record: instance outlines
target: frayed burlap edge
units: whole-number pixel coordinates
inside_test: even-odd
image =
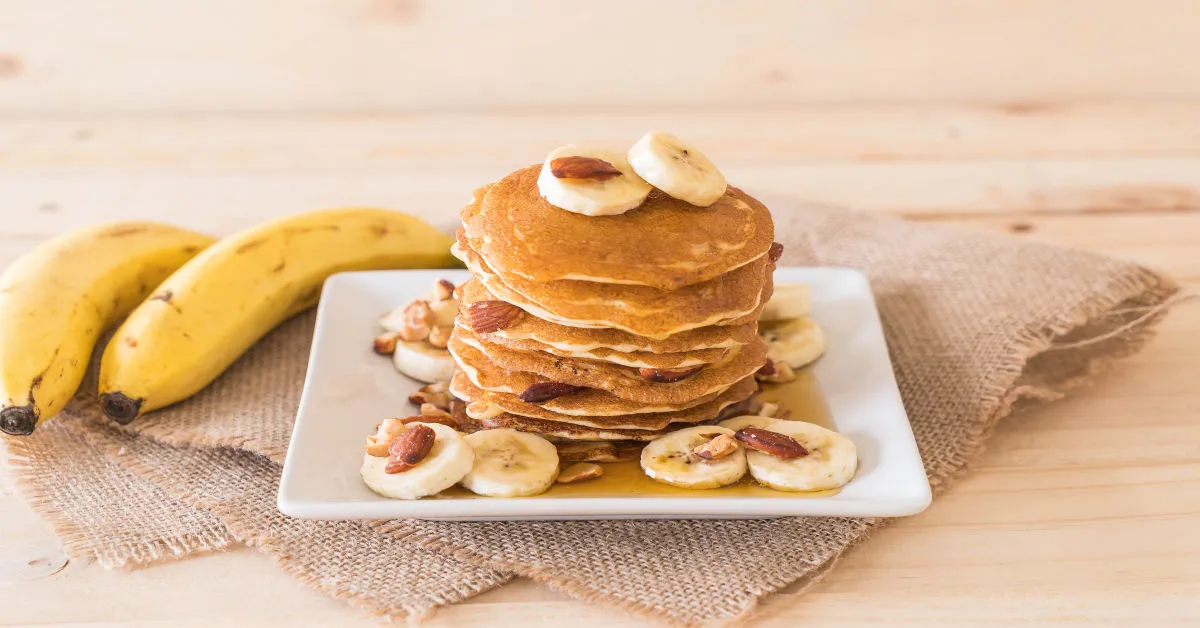
[[[214,533],[192,534],[128,544],[119,551],[97,551],[88,541],[79,526],[56,509],[51,498],[37,481],[28,444],[21,439],[5,438],[4,443],[4,463],[14,488],[39,518],[49,524],[60,541],[64,552],[70,560],[96,562],[106,569],[133,569],[190,557],[198,554],[221,551],[234,545],[235,541],[226,536]]]

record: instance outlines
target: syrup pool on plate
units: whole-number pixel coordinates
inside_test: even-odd
[[[840,489],[806,492],[789,492],[772,489],[758,484],[748,473],[738,483],[720,488],[699,490],[679,488],[655,481],[644,474],[637,460],[610,463],[600,463],[605,472],[601,478],[572,484],[555,484],[546,492],[537,496],[544,498],[631,497],[669,498],[674,497],[750,497],[795,498],[823,497],[837,494]],[[779,404],[782,410],[791,412],[789,419],[806,421],[831,429],[835,429],[826,403],[811,369],[799,370],[794,381],[784,384],[766,384],[758,400]],[[439,497],[462,498],[480,498],[457,486],[443,492]]]

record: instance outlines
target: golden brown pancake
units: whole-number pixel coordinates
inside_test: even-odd
[[[456,397],[467,402],[480,402],[484,408],[495,408],[511,414],[537,419],[567,423],[597,428],[642,429],[660,430],[672,423],[694,423],[714,419],[726,408],[743,401],[755,393],[758,386],[753,377],[748,377],[721,393],[714,400],[686,409],[668,412],[631,414],[612,416],[588,416],[564,415],[548,410],[537,404],[523,402],[513,394],[486,391],[474,385],[466,375],[460,371],[451,379],[450,392]],[[473,407],[468,407],[467,413],[476,419],[484,419],[486,415],[494,412],[473,412]]]
[[[775,265],[766,255],[711,281],[694,284],[672,291],[645,286],[622,285],[570,280],[535,282],[516,275],[501,276],[495,273],[485,260],[469,247],[460,228],[458,241],[452,252],[464,262],[477,280],[502,299],[546,320],[566,326],[588,328],[614,328],[650,338],[663,338],[687,330],[714,325],[738,325],[754,320],[772,294],[772,277]]]
[[[722,391],[755,372],[764,364],[767,346],[761,341],[749,343],[730,353],[723,361],[702,367],[694,374],[680,381],[668,383],[650,381],[639,374],[638,369],[601,362],[558,357],[542,353],[514,351],[497,344],[487,342],[464,327],[458,325],[451,336],[448,347],[464,370],[472,366],[479,368],[478,356],[472,356],[471,349],[484,357],[484,364],[497,365],[510,373],[515,372],[535,373],[551,381],[604,390],[624,399],[645,404],[678,404],[690,402],[700,397]]]
[[[551,346],[562,352],[585,352],[601,349],[630,353],[640,352],[659,353],[681,353],[695,350],[731,348],[754,341],[758,336],[757,320],[736,326],[716,326],[693,329],[658,340],[648,338],[613,329],[586,329],[557,325],[527,313],[518,323],[508,328],[482,335],[487,339],[500,343],[507,341],[531,341]],[[458,287],[456,295],[463,309],[479,301],[498,300],[497,296],[487,291],[486,286],[473,279]]]
[[[681,403],[645,403],[629,400],[599,389],[586,387],[574,393],[538,403],[544,408],[560,414],[579,416],[615,416],[629,414],[657,412],[669,412],[688,408],[712,401],[722,390]],[[475,387],[486,390],[517,395],[535,384],[552,381],[537,374],[518,371],[511,371],[492,363],[486,355],[471,346],[456,342],[457,348],[449,347],[452,356],[461,370]]]
[[[617,216],[585,216],[553,207],[540,194],[536,181],[542,165],[538,164],[511,173],[487,189],[476,213],[464,210],[464,228],[471,247],[501,276],[516,275],[535,281],[575,280],[651,286],[668,291],[717,278],[767,254],[774,239],[774,227],[769,211],[760,202],[733,186],[712,206],[700,208],[653,190],[642,206]]]
[[[621,352],[605,348],[596,348],[589,351],[564,351],[552,345],[545,344],[532,340],[515,340],[493,334],[484,334],[485,339],[516,350],[529,351],[540,351],[561,357],[603,361],[636,368],[653,368],[668,369],[681,368],[709,364],[720,361],[727,355],[729,349],[702,349],[680,353]]]

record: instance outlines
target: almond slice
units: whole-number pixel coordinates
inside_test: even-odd
[[[558,157],[550,161],[551,174],[556,178],[563,179],[580,179],[602,181],[623,175],[622,171],[610,162],[598,158],[578,156]]]
[[[425,425],[418,424],[412,426],[390,443],[388,447],[389,457],[388,462],[385,468],[385,473],[391,474],[400,473],[413,468],[428,456],[436,438],[436,432],[431,428]]]
[[[524,391],[518,395],[519,400],[529,403],[539,403],[547,401],[582,390],[584,387],[557,382],[539,382],[530,386]]]
[[[734,437],[748,447],[781,459],[792,459],[808,455],[808,450],[791,436],[755,427],[744,427],[736,432]]]
[[[693,453],[702,459],[707,460],[716,460],[734,453],[738,448],[738,444],[735,439],[724,433],[720,433],[707,442],[694,448]]]
[[[695,374],[703,368],[703,365],[685,369],[667,369],[645,368],[639,369],[639,374],[645,379],[653,382],[662,383],[671,383],[681,381]]]
[[[604,472],[602,467],[597,464],[585,462],[580,462],[568,466],[560,471],[557,480],[558,483],[567,484],[580,482],[598,478],[603,476]]]
[[[466,310],[466,322],[471,329],[478,333],[489,333],[508,328],[519,321],[524,312],[516,306],[503,301],[495,300],[473,302]]]

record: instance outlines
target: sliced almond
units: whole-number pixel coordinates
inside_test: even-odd
[[[412,416],[394,419],[405,425],[416,423],[438,423],[458,430],[458,422],[453,415],[448,413],[436,414],[427,414],[423,412],[421,415]]]
[[[568,484],[581,482],[602,477],[604,473],[603,468],[597,464],[586,462],[580,462],[568,466],[561,470],[557,479],[558,483]]]
[[[471,329],[478,333],[489,333],[505,329],[518,322],[524,313],[520,308],[506,302],[497,300],[473,302],[466,310],[466,322]]]
[[[417,299],[404,308],[404,325],[399,331],[400,336],[406,341],[416,341],[425,340],[428,336],[434,320],[434,315],[427,301]]]
[[[418,424],[412,426],[396,438],[392,440],[388,447],[389,457],[388,462],[385,468],[385,473],[391,474],[400,473],[413,468],[423,460],[430,452],[436,438],[436,432],[428,426]]]
[[[781,257],[785,248],[780,242],[773,242],[769,250],[768,255],[771,262],[777,262]]]
[[[694,448],[693,453],[700,458],[706,460],[715,460],[723,458],[735,452],[739,447],[737,441],[727,434],[720,433],[707,442]]]
[[[751,448],[781,459],[792,459],[809,454],[808,450],[791,436],[755,427],[744,427],[736,432],[734,436],[740,442]]]
[[[430,404],[442,410],[449,410],[450,406],[450,396],[448,392],[448,382],[436,382],[438,383],[429,384],[421,388],[416,392],[410,394],[408,398],[408,402],[418,405]]]
[[[550,161],[551,174],[557,179],[581,179],[599,181],[607,180],[615,177],[622,176],[622,171],[613,164],[605,160],[593,157],[573,156],[555,158]]]
[[[376,433],[367,437],[366,442],[366,453],[376,457],[388,457],[388,446],[391,441],[402,433],[407,429],[403,421],[399,419],[390,419],[385,420],[376,427]]]

